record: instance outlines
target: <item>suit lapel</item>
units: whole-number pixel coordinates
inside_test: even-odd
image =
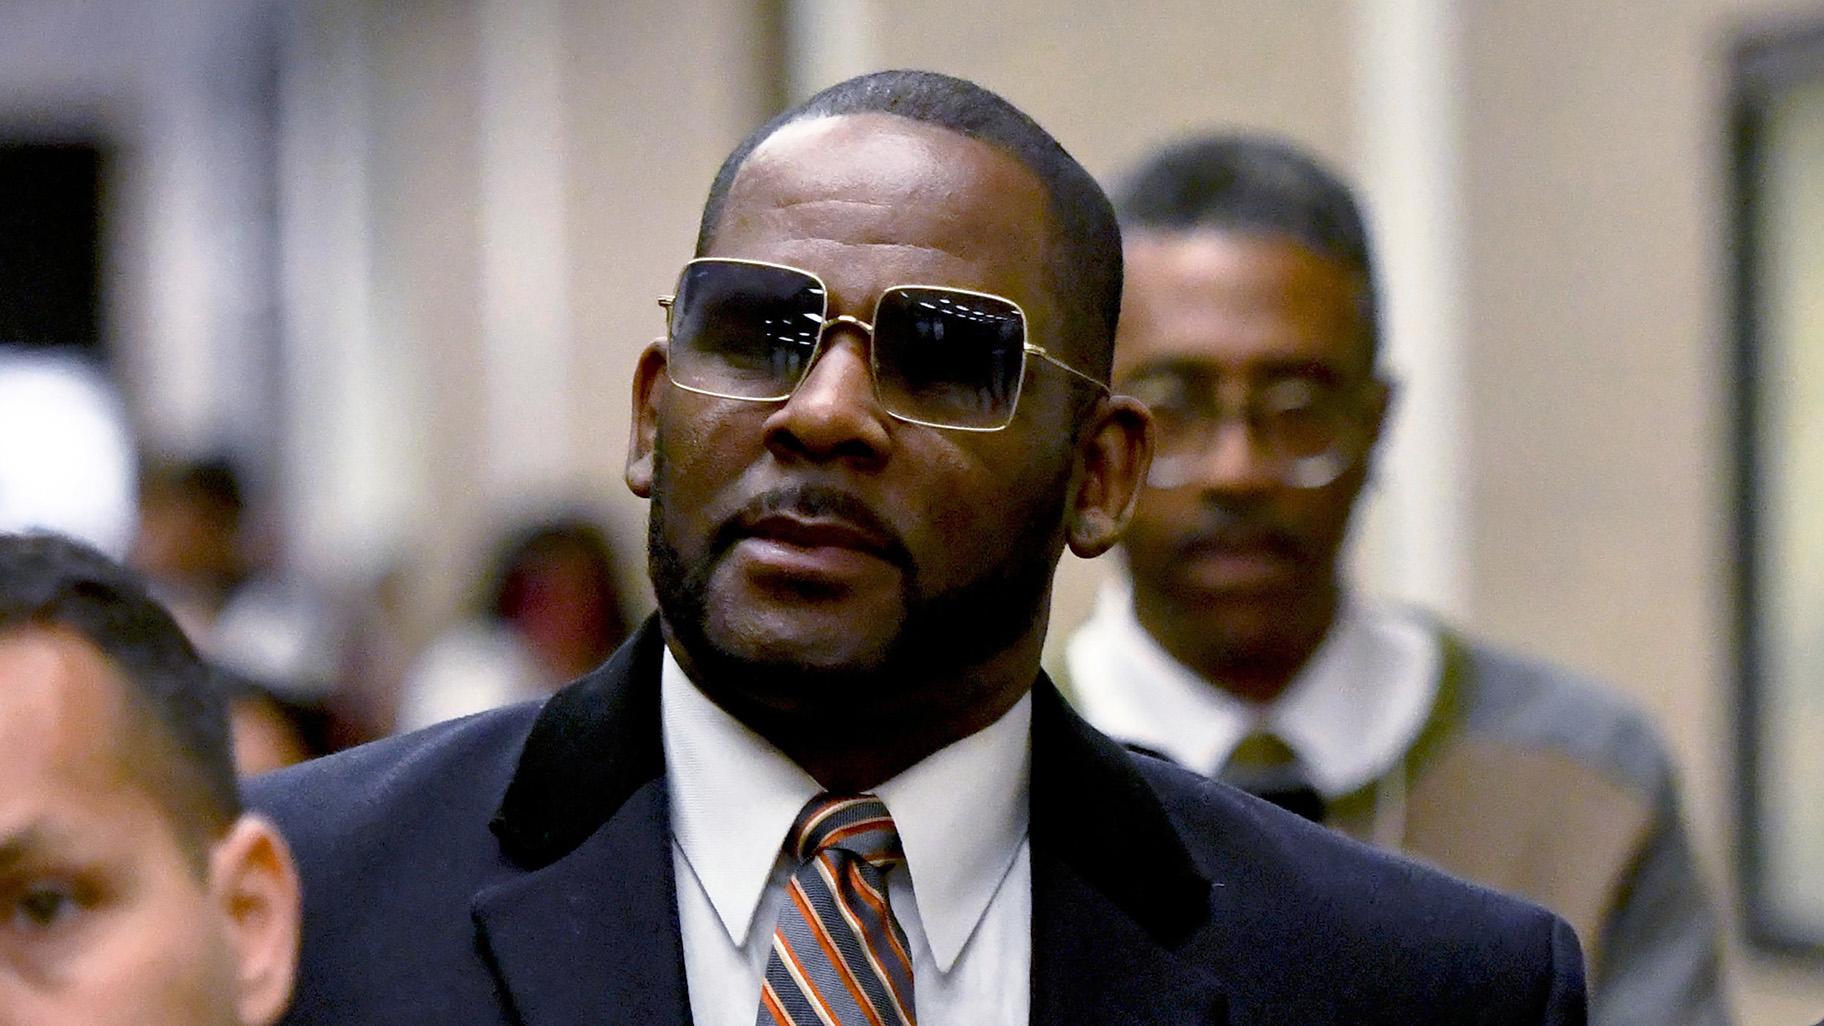
[[[548,866],[478,894],[473,910],[485,950],[523,1026],[551,1026],[688,1023],[690,1019],[676,906],[667,804],[662,780],[652,780],[635,792],[606,824],[579,847]]]
[[[1190,960],[1181,952],[1211,916],[1210,884],[1194,862],[1166,812],[1125,751],[1095,731],[1069,710],[1049,681],[1041,677],[1034,694],[1032,828],[1033,872],[1033,1024],[1081,1021],[1132,1024],[1220,1024],[1227,1021],[1226,1001],[1217,968]]]
[[[659,708],[659,665],[663,642],[654,617],[602,668],[565,688],[546,703],[534,725],[492,827],[506,856],[526,872],[476,894],[472,907],[482,948],[522,1026],[690,1023],[676,905]]]

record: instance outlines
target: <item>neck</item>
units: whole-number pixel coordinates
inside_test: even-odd
[[[1016,704],[1030,686],[1026,689],[996,693],[993,704],[983,704],[969,710],[967,717],[940,724],[906,725],[900,717],[887,717],[857,729],[821,731],[809,736],[797,731],[762,733],[829,792],[843,794],[868,793],[939,751],[990,726]],[[829,743],[830,737],[856,738],[861,743]]]
[[[1261,705],[1276,701],[1290,686],[1334,627],[1340,599],[1339,591],[1334,585],[1307,596],[1306,600],[1274,609],[1271,614],[1240,624],[1201,603],[1187,609],[1170,598],[1135,588],[1135,613],[1143,628],[1177,661],[1193,670],[1213,685],[1241,699]]]
[[[880,674],[861,674],[848,685],[826,690],[836,701],[808,698],[784,704],[745,689],[730,689],[697,673],[682,654],[673,649],[686,673],[705,695],[789,757],[829,792],[849,794],[869,792],[942,749],[993,725],[1030,691],[1039,671],[1040,634],[972,666],[958,666],[930,680],[904,681],[889,689],[869,688]],[[858,703],[853,698],[873,691],[873,699]]]

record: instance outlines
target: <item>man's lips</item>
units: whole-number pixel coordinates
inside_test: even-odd
[[[897,548],[883,535],[847,520],[822,517],[807,519],[788,514],[773,513],[744,524],[734,550],[742,562],[761,576],[826,586],[850,586],[898,572]]]
[[[830,518],[803,519],[789,514],[774,513],[762,516],[745,525],[742,534],[745,538],[752,538],[804,549],[830,548],[853,551],[889,560],[895,547],[880,534],[848,521]]]
[[[1190,540],[1178,547],[1178,572],[1203,588],[1214,591],[1246,591],[1277,587],[1288,583],[1296,575],[1297,561],[1283,546],[1265,538],[1206,538]]]

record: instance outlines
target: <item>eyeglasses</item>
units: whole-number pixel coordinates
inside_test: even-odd
[[[872,379],[881,408],[898,420],[931,427],[983,432],[1002,430],[1012,421],[1021,392],[1029,353],[1105,391],[1107,384],[1070,366],[1028,339],[1025,312],[1011,299],[963,289],[921,285],[896,285],[880,293],[869,322],[846,314],[830,317],[827,285],[815,273],[779,264],[727,258],[698,258],[685,265],[674,294],[658,299],[667,312],[667,373],[673,384],[688,391],[721,398],[770,402],[787,400],[807,377],[830,326],[848,323],[869,335]]]
[[[1250,437],[1281,482],[1296,488],[1319,488],[1334,482],[1363,454],[1367,433],[1359,404],[1365,385],[1337,387],[1305,378],[1284,378],[1245,392],[1237,408],[1229,408],[1213,376],[1170,371],[1141,375],[1123,385],[1125,390],[1149,406],[1155,423],[1155,455],[1147,480],[1148,486],[1165,489],[1195,484],[1201,477],[1199,465],[1215,445],[1223,425],[1231,419],[1241,419],[1250,432]]]

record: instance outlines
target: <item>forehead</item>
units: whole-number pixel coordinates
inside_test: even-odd
[[[29,629],[0,633],[0,778],[9,784],[0,790],[0,832],[9,827],[9,818],[25,811],[8,805],[50,808],[53,804],[103,802],[132,788],[120,750],[125,701],[124,685],[109,662],[82,637],[60,629]]]
[[[1359,275],[1349,266],[1288,238],[1212,231],[1180,233],[1139,233],[1126,246],[1126,289],[1116,355],[1118,367],[1126,372],[1161,363],[1207,363],[1238,374],[1310,364],[1339,370],[1361,364],[1366,354]]]
[[[895,284],[947,285],[1003,294],[1032,309],[1048,300],[1040,288],[1050,220],[1044,188],[1036,176],[1005,151],[948,130],[890,115],[865,113],[788,124],[755,149],[736,177],[716,230],[711,255],[776,261],[812,270],[824,278],[838,307],[866,307],[882,288]]]

